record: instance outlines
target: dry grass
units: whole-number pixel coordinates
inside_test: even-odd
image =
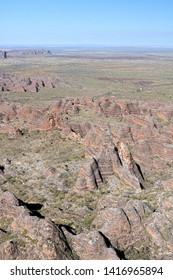
[[[151,55],[144,53],[139,55],[134,53],[128,54],[123,54],[105,52],[102,54],[99,52],[94,53],[90,51],[80,52],[71,52],[70,50],[60,54],[61,56],[25,58],[0,60],[0,73],[10,73],[19,77],[47,76],[58,79],[59,81],[56,89],[42,89],[38,95],[31,93],[20,94],[16,93],[3,93],[3,96],[13,101],[18,101],[36,104],[48,104],[60,97],[92,96],[107,96],[111,95],[115,96],[119,99],[152,100],[157,100],[161,102],[173,102],[173,87],[172,78],[173,74],[172,53],[156,53]]]

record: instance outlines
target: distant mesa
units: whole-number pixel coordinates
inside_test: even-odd
[[[1,51],[1,53],[0,57],[4,59],[7,58],[7,52],[5,51]]]
[[[23,50],[10,50],[8,51],[4,50],[0,50],[0,58],[4,59],[12,57],[29,57],[42,55],[46,56],[44,55],[50,55],[52,54],[50,50],[42,49],[35,50],[33,49],[27,49]]]

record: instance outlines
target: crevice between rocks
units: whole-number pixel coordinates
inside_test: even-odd
[[[124,251],[122,251],[118,249],[113,246],[108,238],[100,231],[99,230],[99,234],[103,237],[105,243],[108,248],[112,248],[116,253],[120,260],[126,260],[125,254]]]

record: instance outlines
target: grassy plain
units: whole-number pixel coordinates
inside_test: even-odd
[[[54,89],[42,89],[37,95],[33,93],[26,93],[22,94],[6,92],[1,95],[14,102],[19,101],[23,103],[40,104],[48,105],[54,100],[60,97],[69,97],[88,96],[92,97],[103,96],[115,96],[119,99],[138,100],[156,100],[162,102],[173,102],[173,50],[169,49],[165,50],[153,49],[105,49],[99,50],[71,49],[53,50],[53,56],[44,57],[11,58],[4,60],[0,59],[0,73],[7,73],[15,75],[19,77],[41,77],[48,76],[57,79],[57,87]]]

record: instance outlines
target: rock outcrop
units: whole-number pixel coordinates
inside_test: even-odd
[[[11,75],[4,74],[0,76],[0,91],[3,92],[9,91],[12,92],[33,92],[37,93],[40,89],[41,88],[45,87],[48,88],[54,88],[55,86],[54,81],[50,78],[42,78],[44,79],[37,78],[39,79],[33,78],[18,78],[12,75]]]
[[[91,189],[97,189],[100,183],[102,182],[110,176],[114,174],[119,177],[123,179],[126,183],[131,185],[139,190],[146,188],[146,184],[140,167],[134,160],[126,145],[122,142],[118,141],[112,137],[108,133],[102,130],[97,127],[95,127],[89,131],[85,138],[85,156],[89,159],[87,163],[83,166],[75,187],[76,190]]]
[[[51,221],[46,219],[34,210],[34,206],[36,210],[39,205],[28,205],[21,201],[16,198],[11,192],[5,192],[0,195],[0,238],[1,242],[0,247],[0,259],[68,259],[72,259],[73,257],[72,253],[65,237],[62,231],[59,227],[54,225]],[[30,209],[29,211],[28,206]]]
[[[106,238],[99,232],[95,230],[94,230],[87,233],[83,233],[76,235],[71,235],[67,232],[67,238],[69,238],[73,248],[80,259],[85,260],[119,260],[119,258],[116,251],[110,243],[108,243]]]
[[[117,207],[111,207],[111,205],[107,208],[100,211],[96,218],[93,222],[93,225],[97,228],[109,239],[111,243],[115,248],[119,248],[119,250],[124,251],[133,244],[133,247],[136,243],[140,243],[143,240],[144,245],[146,236],[145,230],[142,224],[142,220],[145,215],[150,212],[147,206],[141,202],[137,201],[129,200],[127,204],[123,208]]]
[[[7,57],[7,52],[5,51],[1,51],[0,53],[0,57],[4,59],[8,58]]]

